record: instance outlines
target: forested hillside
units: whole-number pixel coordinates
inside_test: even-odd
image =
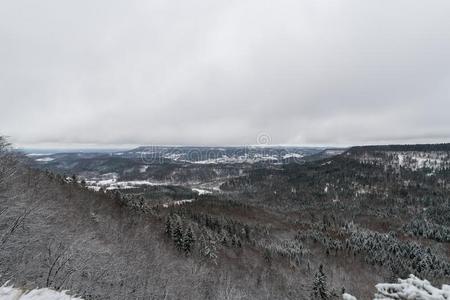
[[[273,166],[258,165],[242,175],[231,178],[221,185],[221,193],[199,194],[189,201],[164,205],[158,202],[145,201],[138,195],[124,194],[117,190],[91,191],[79,180],[31,168],[24,156],[11,151],[5,140],[1,138],[0,165],[0,270],[2,282],[8,281],[25,288],[48,287],[58,290],[69,290],[85,299],[338,299],[346,292],[360,299],[373,298],[376,283],[394,281],[398,278],[406,278],[411,274],[427,279],[436,286],[450,282],[450,187],[449,150],[443,145],[417,149],[354,148],[338,156],[300,164],[295,163]]]

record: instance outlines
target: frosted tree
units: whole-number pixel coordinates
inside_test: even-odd
[[[391,299],[412,299],[435,300],[445,300],[450,299],[450,285],[443,285],[441,290],[432,286],[429,281],[420,279],[413,275],[411,275],[406,279],[399,279],[397,283],[394,284],[382,283],[376,285],[377,292],[375,295],[375,299],[382,299],[386,300]]]
[[[327,289],[326,284],[327,286],[327,280],[326,275],[323,270],[323,266],[321,264],[319,267],[319,271],[315,274],[313,283],[312,292],[312,298],[315,299],[328,299],[330,298]]]
[[[18,288],[11,286],[4,285],[0,287],[0,299],[31,300],[82,300],[84,299],[69,295],[66,292],[68,291],[57,291],[47,288],[43,288],[30,290],[26,290]]]
[[[165,232],[170,238],[172,235],[172,226],[171,221],[172,223],[171,217],[169,214],[166,218],[165,225]]]
[[[192,229],[189,225],[183,235],[183,241],[182,250],[187,254],[189,254],[192,250],[194,243],[194,238]]]
[[[217,253],[216,242],[212,236],[205,230],[200,236],[200,251],[202,255],[214,261],[215,262],[217,257]]]
[[[172,232],[171,233],[172,239],[176,246],[178,250],[182,250],[183,248],[183,234],[181,218],[177,215],[175,215],[172,220],[171,229]]]
[[[377,291],[374,296],[374,300],[446,300],[450,299],[450,285],[442,285],[441,289],[432,286],[429,281],[420,279],[413,275],[409,275],[409,278],[405,279],[399,279],[397,283],[381,283],[376,285]],[[343,300],[358,300],[353,296],[344,292],[342,296]]]

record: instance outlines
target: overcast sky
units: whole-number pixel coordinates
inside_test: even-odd
[[[93,0],[85,1],[9,0],[0,3],[0,134],[8,135],[17,146],[62,146],[136,144],[186,144],[217,145],[256,144],[258,135],[269,134],[272,144],[339,145],[382,143],[450,142],[450,1],[381,0],[373,1],[354,0],[230,1],[193,0],[129,1]]]

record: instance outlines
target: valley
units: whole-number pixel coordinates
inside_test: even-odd
[[[162,197],[166,200],[179,200],[187,197],[191,199],[201,194],[223,193],[220,186],[233,178],[237,178],[247,175],[252,169],[265,168],[278,168],[283,165],[291,163],[303,164],[308,161],[321,159],[342,153],[346,149],[338,149],[287,147],[182,147],[153,146],[149,147],[140,147],[128,151],[94,152],[90,151],[53,153],[44,150],[39,153],[34,153],[31,149],[27,155],[33,165],[40,169],[58,173],[69,181],[75,180],[84,186],[95,191],[117,191],[128,196],[143,197],[145,201],[153,201]]]
[[[166,154],[143,159],[142,152],[149,152],[148,148],[116,153],[58,153],[39,155],[25,155],[4,150],[1,162],[4,170],[11,170],[11,178],[3,170],[2,190],[2,241],[0,266],[3,277],[23,287],[44,286],[59,290],[67,289],[85,299],[135,299],[337,299],[352,295],[359,299],[369,299],[376,293],[375,284],[382,282],[394,282],[399,278],[415,282],[409,274],[429,280],[431,285],[438,287],[450,281],[450,144],[430,145],[367,146],[344,149],[296,149],[274,160],[274,154],[255,153],[250,161],[241,161],[228,150],[226,162],[205,163],[205,154],[194,159],[177,147],[177,156]]]

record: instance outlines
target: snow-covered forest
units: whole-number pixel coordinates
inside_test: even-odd
[[[239,164],[222,168],[234,168],[218,188],[199,193],[191,185],[180,182],[178,186],[133,187],[92,190],[83,180],[83,175],[74,172],[70,175],[34,164],[33,160],[11,148],[5,139],[1,139],[0,166],[0,269],[2,284],[10,281],[1,290],[3,294],[20,293],[22,299],[50,294],[66,299],[70,295],[85,299],[342,299],[447,299],[450,279],[450,248],[448,235],[450,231],[449,172],[445,147],[431,145],[419,151],[431,152],[427,156],[444,160],[437,168],[425,163],[413,168],[406,164],[394,164],[399,154],[408,155],[408,149],[395,149],[395,154],[381,148],[355,148],[333,156],[319,157],[300,163],[245,165],[239,173]],[[146,169],[179,171],[182,166],[157,162]],[[187,164],[184,176],[199,170]],[[83,165],[85,159],[92,165],[90,158],[79,158],[79,165]],[[367,157],[377,157],[377,163],[368,162]],[[413,149],[412,156],[417,157],[417,149]]]

